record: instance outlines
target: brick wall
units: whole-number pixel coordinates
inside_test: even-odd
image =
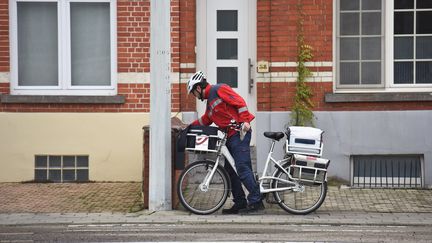
[[[297,35],[298,31],[297,24],[299,15],[297,9],[297,4],[301,2],[305,14],[304,25],[304,33],[306,42],[314,47],[315,61],[330,61],[332,57],[332,0],[257,0],[257,40],[258,42],[257,55],[258,60],[268,60],[274,62],[293,62],[297,61]]]
[[[196,64],[196,55],[195,51],[196,41],[196,0],[180,0],[180,46],[179,44],[180,51],[180,62],[183,64]],[[180,95],[180,106],[181,111],[196,111],[196,99],[191,95],[187,95],[186,85],[183,84],[179,93]],[[180,67],[180,73],[190,74],[196,72],[195,68],[187,67]]]
[[[150,1],[148,0],[135,1],[125,0],[119,0],[117,3],[117,38],[118,46],[117,50],[118,54],[118,72],[150,72]]]
[[[295,63],[297,60],[297,36],[299,32],[298,25],[299,13],[297,5],[299,0],[257,0],[257,60],[267,60],[270,64],[277,63]],[[332,62],[332,0],[302,0],[301,2],[303,11],[305,15],[304,22],[304,30],[305,42],[313,47],[314,58],[312,62]],[[257,82],[257,105],[258,111],[286,111],[291,109],[295,92],[295,82],[292,81],[288,82],[274,81],[271,77],[267,77],[261,82]],[[318,93],[315,93],[316,109],[323,109],[324,106],[321,101],[324,96],[324,92],[332,92],[332,80],[329,81],[316,83],[312,82],[310,83]],[[291,65],[270,66],[270,73],[289,73],[296,72],[296,67]],[[310,67],[312,72],[331,72],[333,68],[326,66]]]
[[[305,42],[313,47],[314,57],[312,63],[326,62],[331,65],[315,65],[309,69],[317,76],[323,73],[329,73],[333,72],[332,62],[333,45],[332,41],[333,35],[333,0],[257,0],[257,60],[267,60],[271,64],[279,64],[270,67],[270,75],[257,81],[257,111],[291,111],[295,90],[295,83],[290,73],[296,72],[296,67],[288,64],[297,62],[297,37],[298,29],[297,24],[299,16],[296,4],[301,3],[305,15],[304,24],[304,30]],[[352,103],[326,103],[324,99],[325,93],[333,93],[333,77],[330,79],[324,78],[319,81],[312,81],[308,82],[314,93],[312,100],[315,105],[314,110],[320,111],[357,110],[411,110],[432,109],[432,102],[374,102]],[[284,73],[290,81],[280,81],[280,73]]]
[[[144,127],[143,140],[143,168],[142,175],[143,179],[142,183],[143,193],[143,200],[144,208],[148,209],[149,203],[149,180],[150,148],[150,131],[149,127]],[[177,209],[180,204],[177,194],[177,182],[179,178],[183,168],[176,168],[175,165],[176,151],[176,147],[172,144],[171,149],[171,153],[173,157],[172,166],[172,188],[171,192],[172,206],[173,209]],[[171,135],[172,142],[177,138],[178,131],[173,131]]]
[[[8,0],[0,0],[0,72],[9,72],[10,68],[9,63],[9,25],[8,4]],[[0,90],[0,92],[3,92],[3,90]],[[1,85],[0,88],[1,89]]]
[[[328,103],[324,101],[325,93],[332,93],[332,82],[325,82],[321,83],[317,82],[310,82],[309,84],[314,94],[311,101],[313,102],[315,111],[369,111],[392,110],[428,110],[432,109],[432,102],[366,102],[344,103]],[[259,83],[257,87],[259,91],[257,99],[260,111],[290,111],[293,104],[293,98],[295,94],[295,82],[275,82],[273,83]]]
[[[266,60],[272,63],[295,63],[297,54],[297,20],[299,16],[297,9],[298,0],[257,0],[257,60]],[[172,64],[172,72],[180,74],[172,86],[172,111],[194,111],[196,103],[194,97],[187,95],[185,85],[186,77],[195,72],[196,55],[195,51],[196,41],[196,0],[172,0],[171,4]],[[118,54],[118,73],[150,73],[150,0],[119,0],[117,4]],[[83,104],[79,105],[59,104],[0,104],[0,111],[23,112],[33,111],[39,112],[149,112],[150,99],[149,94],[149,83],[130,83],[126,80],[118,84],[118,94],[126,96],[126,103],[121,105],[105,105]],[[301,0],[305,15],[304,30],[306,43],[313,47],[314,58],[311,62],[332,62],[332,37],[333,0]],[[309,82],[313,89],[314,95],[315,110],[391,110],[414,109],[431,109],[431,102],[409,102],[324,103],[324,94],[332,91],[333,80],[322,80],[318,82]],[[287,111],[291,109],[294,91],[294,81],[282,82],[269,77],[257,82],[257,103],[258,111]],[[8,0],[0,0],[0,72],[6,73],[10,72]],[[296,71],[294,66],[273,65],[270,69],[270,73],[292,73]],[[332,66],[318,66],[310,67],[313,73],[333,72]],[[0,94],[10,94],[10,84],[0,80]]]
[[[10,84],[8,83],[0,83],[0,94],[9,94],[10,92]]]
[[[117,68],[119,73],[150,73],[150,0],[118,0],[117,5]],[[194,68],[180,68],[181,63],[195,63],[195,0],[171,0],[171,31],[172,73],[179,73],[179,76],[172,85],[172,111],[190,111],[195,110],[195,100],[186,94],[185,84],[180,83],[180,73],[185,72],[195,72]],[[116,105],[96,104],[0,104],[0,112],[150,112],[150,83],[138,83],[134,80],[123,80],[118,85],[118,94],[125,96],[125,104]],[[0,72],[10,72],[9,53],[9,25],[8,0],[0,0]],[[10,83],[0,82],[0,94],[10,94]]]
[[[180,36],[181,40],[180,45],[181,50],[180,57],[182,63],[195,63],[196,56],[195,52],[196,40],[196,19],[195,15],[196,11],[196,8],[195,4],[196,0],[181,0],[180,3]]]

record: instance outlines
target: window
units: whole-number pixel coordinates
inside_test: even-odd
[[[394,84],[432,84],[432,24],[432,2],[423,0],[407,1],[396,0],[394,7]]]
[[[432,88],[432,28],[430,24],[432,20],[432,1],[420,0],[396,0],[392,1],[382,0],[337,0],[336,58],[336,90],[352,90],[357,91],[361,89],[367,90],[400,91],[425,91],[425,88]]]
[[[382,7],[381,1],[373,0],[352,1],[348,0],[341,0],[339,13],[340,17],[340,23],[338,43],[339,45],[339,86],[354,87],[380,87],[383,83],[382,75],[383,65],[383,50]]]
[[[84,182],[89,180],[89,155],[76,155],[78,156],[72,155],[35,155],[35,181],[40,182]]]
[[[422,167],[422,155],[354,155],[352,158],[352,171],[353,175],[352,180],[352,186],[364,188],[376,187],[387,188],[418,188],[422,187],[423,176]]]
[[[13,0],[11,4],[11,34],[12,94],[71,95],[116,95],[116,89],[116,13],[115,0],[77,1],[73,0],[65,1],[48,0],[40,1]]]
[[[216,75],[217,79],[217,83],[224,83],[229,85],[234,88],[238,88],[238,67],[239,45],[238,41],[239,39],[238,16],[238,10],[217,10],[217,22],[217,37],[216,41],[217,47],[216,52],[217,60]]]

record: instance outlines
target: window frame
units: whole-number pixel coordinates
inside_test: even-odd
[[[336,7],[335,5],[337,17],[337,28],[335,28],[335,45],[336,55],[335,59],[336,63],[335,65],[336,69],[336,75],[335,73],[336,80],[336,84],[335,86],[339,89],[379,89],[385,87],[385,81],[383,81],[385,78],[385,36],[384,32],[385,26],[385,20],[383,16],[381,18],[381,30],[382,30],[380,35],[364,35],[361,33],[362,29],[361,30],[362,24],[360,20],[359,25],[359,32],[358,37],[361,41],[364,37],[369,38],[367,37],[373,38],[380,37],[381,41],[381,74],[381,83],[377,84],[362,84],[354,85],[356,84],[348,85],[341,85],[340,82],[339,62],[340,58],[340,48],[336,48],[340,46],[340,26],[339,24],[340,20],[339,15],[341,11],[340,8],[339,0],[337,0]],[[360,43],[359,54],[359,66],[360,64],[359,74],[361,78],[361,67],[363,63],[367,63],[370,61],[362,62],[361,58],[362,52],[361,45]],[[364,10],[360,9],[357,11],[351,11],[354,12],[358,12],[361,20],[361,14],[364,12],[372,13],[370,12],[379,12],[376,10]],[[381,12],[385,11],[383,2]],[[343,12],[352,12],[346,10]]]
[[[13,95],[117,95],[117,4],[115,0],[9,0],[10,43],[11,93]],[[52,2],[57,3],[58,39],[58,86],[19,86],[18,81],[18,28],[17,23],[18,19],[17,6],[17,2]],[[71,40],[70,11],[70,2],[93,3],[109,3],[110,7],[110,77],[111,75],[110,85],[104,86],[72,86],[71,74]]]
[[[334,78],[333,93],[368,93],[375,92],[373,93],[384,92],[432,92],[432,84],[395,84],[394,81],[394,34],[394,1],[383,0],[383,6],[382,14],[383,12],[382,32],[384,35],[384,44],[382,53],[384,53],[382,61],[383,63],[383,71],[381,75],[383,78],[383,83],[380,87],[349,85],[343,85],[341,88],[339,76],[339,45],[340,13],[339,7],[340,0],[334,0],[333,3],[334,16],[333,29],[333,67],[334,65],[333,74]]]
[[[421,62],[422,60],[430,62],[432,60],[431,58],[425,59],[417,59],[416,52],[417,52],[416,47],[416,37],[432,37],[432,34],[419,34],[406,34],[413,37],[413,59],[408,61],[413,62],[413,73],[414,77],[413,82],[416,82],[415,78],[416,76],[416,64],[419,60]],[[394,1],[391,1],[391,10],[391,19],[394,19],[394,12],[413,12],[414,32],[416,32],[417,23],[417,19],[416,12],[432,11],[432,8],[424,9],[417,9],[416,6],[417,0],[414,0],[414,9],[410,9],[394,10]],[[406,87],[408,88],[413,86],[418,87],[432,87],[432,82],[428,84],[415,83],[411,84],[394,84],[394,82],[389,87],[398,87],[402,88]],[[392,40],[392,50],[394,49],[393,44],[394,46],[394,38],[397,37],[404,36],[399,34],[397,35],[394,34],[394,21],[392,21],[392,31],[390,32],[392,35],[391,42]],[[394,52],[392,52],[392,68],[395,61],[394,56],[393,57]],[[399,62],[404,61],[404,59],[397,59]],[[392,76],[392,80],[394,81],[393,76]],[[392,70],[392,75],[393,75],[393,68]]]

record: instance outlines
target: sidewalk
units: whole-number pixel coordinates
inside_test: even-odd
[[[88,213],[109,212],[128,212],[138,210],[141,202],[141,184],[136,182],[129,183],[61,183],[0,183],[0,213],[75,213],[84,212]],[[133,208],[138,206],[138,209]]]
[[[266,204],[265,214],[256,216],[229,216],[218,213],[206,216],[193,215],[182,210],[176,210],[161,212],[151,212],[147,210],[142,210],[141,193],[141,183],[130,182],[132,183],[96,183],[74,184],[46,184],[24,183],[0,183],[0,225],[51,223],[66,223],[70,224],[93,223],[239,223],[298,224],[316,223],[321,224],[373,224],[408,225],[432,225],[432,190],[386,189],[341,189],[337,187],[330,187],[324,204],[314,213],[304,216],[299,216],[288,214],[276,205]],[[229,207],[228,203],[225,207]]]
[[[22,225],[45,224],[105,224],[109,225],[114,224],[193,224],[212,224],[216,225],[227,224],[256,224],[279,225],[332,225],[336,226],[345,225],[380,226],[432,226],[432,213],[385,213],[337,212],[322,212],[318,211],[308,215],[274,214],[268,213],[261,215],[227,215],[215,214],[202,216],[174,210],[170,211],[152,212],[145,210],[138,213],[65,213],[67,214],[55,213],[33,214],[32,213],[16,214],[0,214],[0,226],[5,225]]]

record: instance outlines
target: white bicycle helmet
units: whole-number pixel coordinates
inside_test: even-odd
[[[187,84],[187,88],[188,94],[190,94],[196,85],[202,82],[206,79],[206,78],[203,72],[202,71],[198,71],[190,78]]]

